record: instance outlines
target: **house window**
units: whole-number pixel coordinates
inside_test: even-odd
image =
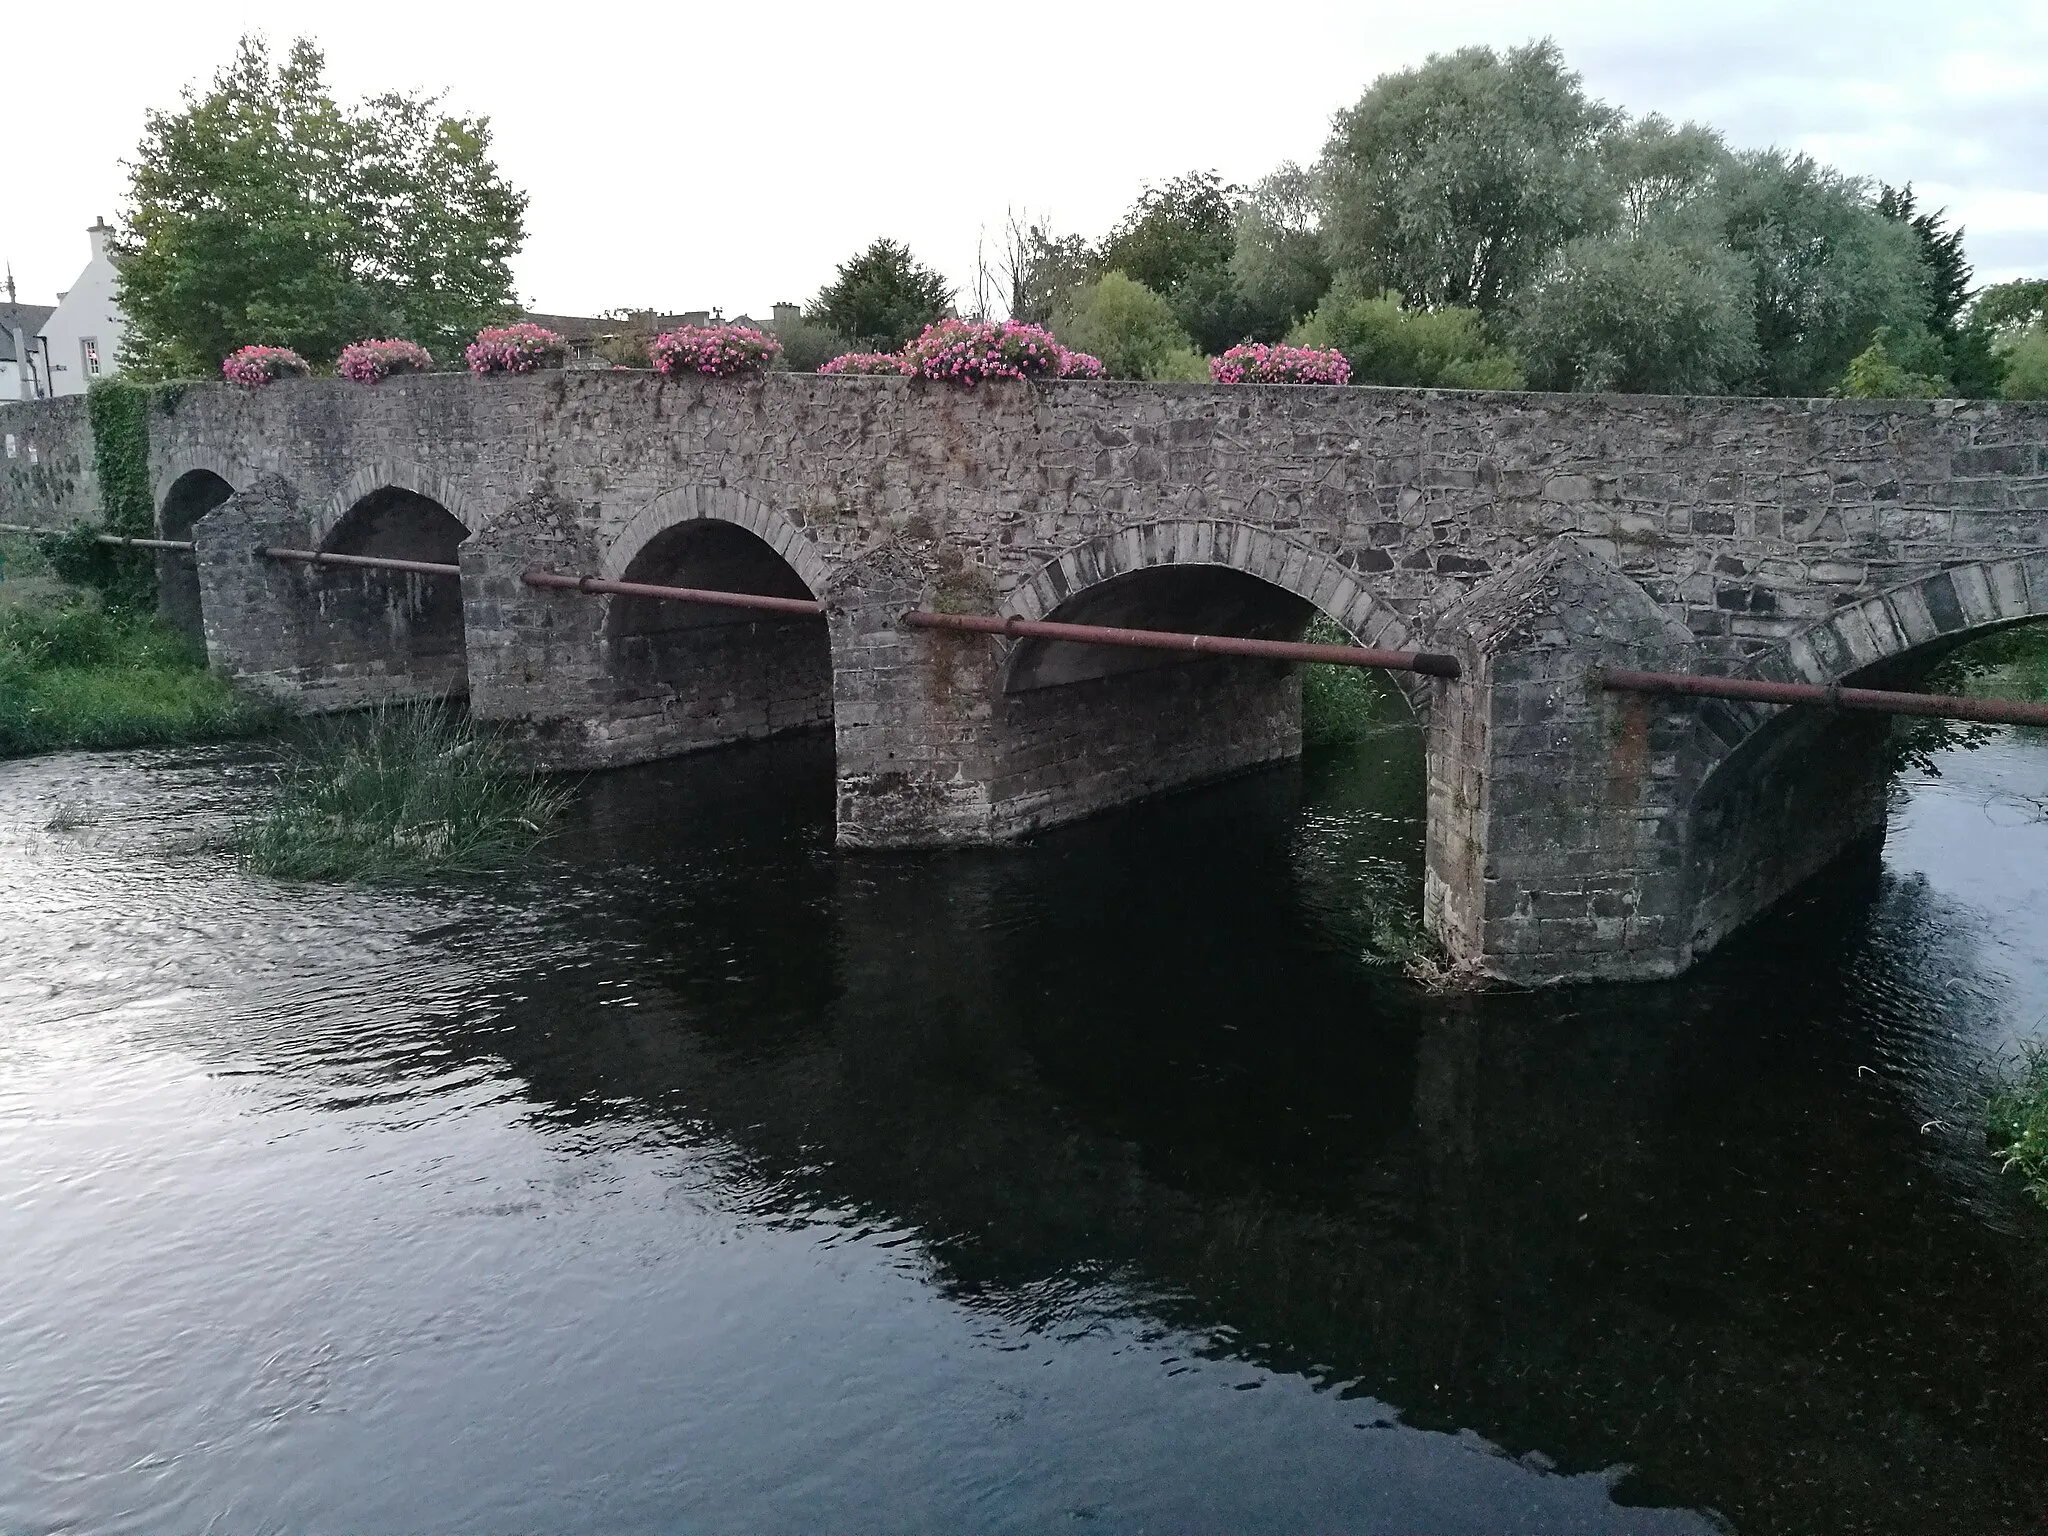
[[[88,378],[98,378],[101,373],[101,362],[96,338],[81,338],[81,344],[84,372]]]

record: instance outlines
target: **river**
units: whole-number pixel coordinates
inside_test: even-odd
[[[399,889],[287,885],[242,874],[217,839],[273,772],[251,747],[59,756],[0,766],[0,1532],[1378,1532],[2039,1531],[2048,1505],[2048,1219],[1984,1151],[1979,1108],[1995,1061],[2048,1019],[2048,742],[2004,733],[1901,774],[1886,847],[1841,866],[1673,984],[1437,996],[1373,959],[1371,940],[1412,902],[1420,853],[1420,753],[1411,730],[988,852],[848,857],[832,850],[829,746],[794,740],[590,778],[563,835],[519,873]]]

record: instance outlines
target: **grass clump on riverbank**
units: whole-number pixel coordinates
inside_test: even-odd
[[[225,680],[210,673],[185,639],[151,619],[112,614],[85,600],[59,607],[25,606],[0,610],[0,757],[83,748],[116,748],[228,738],[250,734],[276,723],[277,708],[239,696]]]
[[[2028,1047],[2020,1070],[1992,1097],[1987,1112],[1988,1130],[1992,1149],[2004,1158],[2006,1169],[2020,1173],[2031,1193],[2044,1204],[2048,1204],[2048,1042]]]
[[[1309,748],[1357,744],[1385,727],[1413,722],[1412,714],[1397,685],[1385,674],[1354,667],[1309,663],[1302,667],[1302,744]],[[1319,613],[1303,637],[1305,644],[1350,645],[1357,643],[1341,626]]]
[[[438,872],[486,871],[531,850],[548,832],[571,797],[567,787],[543,782],[515,765],[503,742],[448,706],[422,704],[381,707],[358,716],[333,718],[312,724],[290,753],[275,804],[236,839],[248,868],[266,875],[309,880],[392,879]]]

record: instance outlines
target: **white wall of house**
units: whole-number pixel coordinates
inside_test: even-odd
[[[114,374],[126,324],[115,301],[116,271],[106,248],[113,229],[99,219],[88,230],[92,257],[76,282],[60,296],[57,308],[40,331],[41,345],[47,345],[53,395],[82,394],[95,380]]]
[[[0,359],[0,403],[33,398],[32,389],[25,388],[21,370],[12,359]]]

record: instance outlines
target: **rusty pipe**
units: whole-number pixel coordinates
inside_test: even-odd
[[[1835,708],[2005,724],[2048,726],[2048,703],[1974,699],[1830,685],[1781,683],[1761,680],[1607,669],[1598,674],[1600,685],[1606,690],[1727,699],[1785,705],[1821,705]]]
[[[783,598],[739,592],[675,587],[634,582],[612,581],[590,576],[569,576],[530,567],[520,578],[528,586],[593,594],[613,594],[819,617],[826,611],[824,605],[816,600]]]
[[[1455,680],[1461,674],[1460,662],[1453,655],[1382,650],[1353,646],[1307,644],[1195,633],[1123,628],[916,611],[905,614],[902,622],[917,628],[945,629],[1096,645],[1254,657],[1274,660],[1408,671]]]
[[[95,536],[95,541],[102,544],[133,548],[190,551],[195,549],[194,541],[120,536],[101,534]],[[7,523],[0,523],[0,533],[11,533],[41,535],[62,533],[67,530]]]
[[[459,578],[461,569],[457,564],[340,554],[314,551],[267,547],[260,552],[269,558],[285,561],[377,570],[387,570],[440,577]]]

